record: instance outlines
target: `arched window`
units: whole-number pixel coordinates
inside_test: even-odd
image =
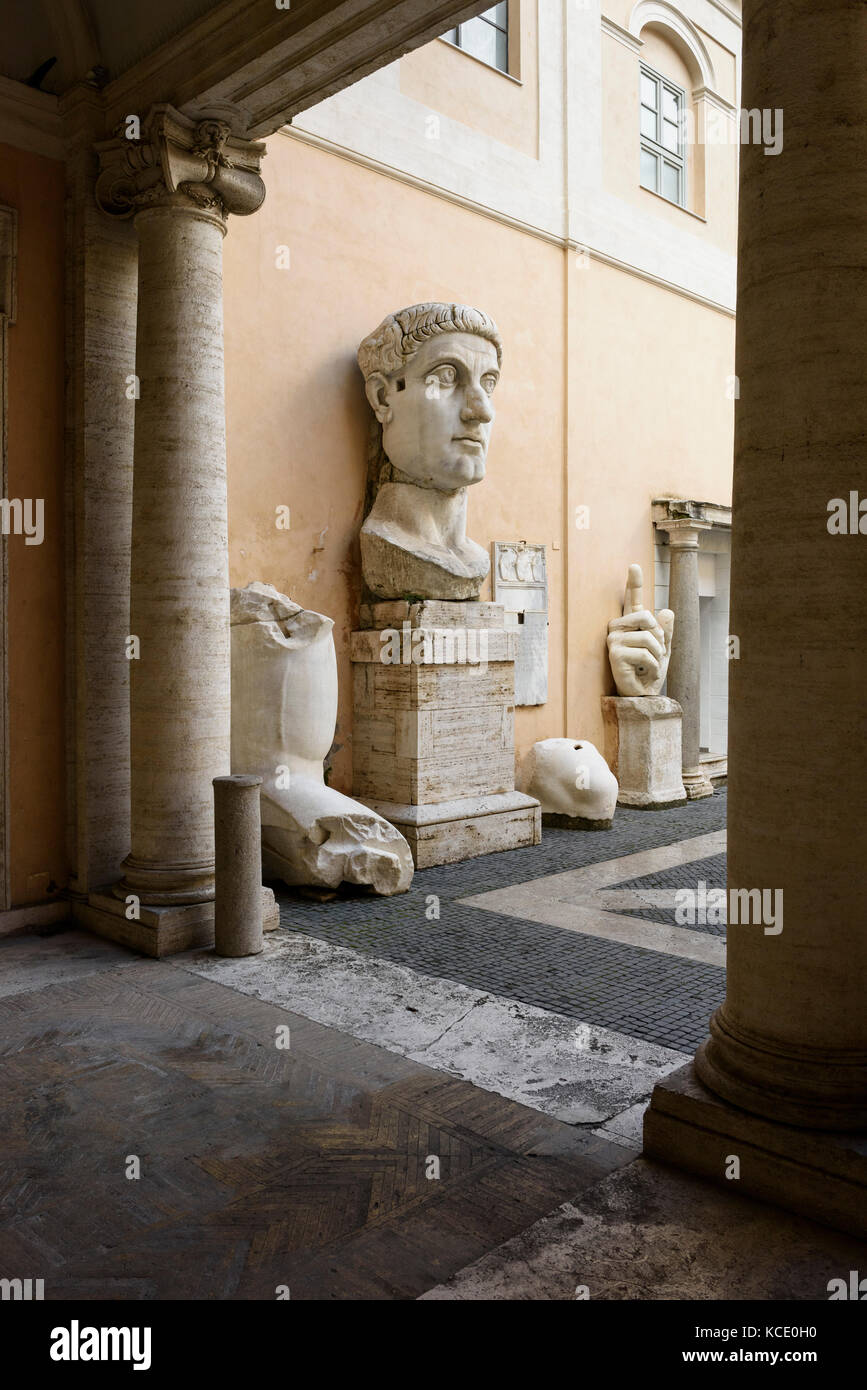
[[[640,71],[640,177],[642,186],[681,206],[686,206],[686,164],[684,151],[686,98],[684,90],[669,79],[642,63]]]

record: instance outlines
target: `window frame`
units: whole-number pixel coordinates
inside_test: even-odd
[[[505,0],[506,6],[506,22],[504,26],[490,18],[488,10],[473,18],[483,21],[505,38],[505,68],[496,63],[492,63],[464,46],[461,41],[461,32],[471,20],[457,25],[440,36],[443,40],[491,69],[510,77],[512,56],[510,38],[510,23],[511,19],[509,0]],[[497,6],[490,6],[491,11]]]
[[[640,155],[646,152],[656,158],[659,186],[653,189],[645,183],[639,166],[639,184],[645,190],[663,198],[674,206],[687,210],[687,163],[683,131],[686,109],[686,92],[678,84],[641,61],[639,68],[639,125]],[[666,91],[675,99],[677,106],[677,151],[672,151],[663,143],[664,107],[664,95]],[[662,190],[661,163],[667,163],[678,171],[679,199],[672,199]],[[649,107],[643,102],[642,82],[645,78],[655,84],[658,103],[654,109]],[[642,112],[653,110],[656,119],[655,138],[645,134],[642,128]]]

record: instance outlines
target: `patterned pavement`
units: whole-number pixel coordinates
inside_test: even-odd
[[[725,997],[724,971],[717,966],[468,906],[459,899],[698,837],[725,828],[726,797],[724,787],[709,798],[666,811],[648,813],[620,807],[608,832],[579,832],[544,828],[541,845],[417,872],[409,893],[388,900],[360,895],[323,902],[308,901],[276,884],[282,927],[435,976],[493,992],[500,996],[686,1052],[692,1052],[706,1036],[709,1017]],[[711,887],[724,883],[724,858],[721,854],[640,879],[630,878],[625,886],[669,888],[694,887],[701,878]],[[647,918],[674,925],[674,913]]]

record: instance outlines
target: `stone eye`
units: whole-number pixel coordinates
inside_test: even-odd
[[[486,374],[481,380],[482,385],[487,394],[491,395],[493,392],[497,383],[497,377],[492,374]]]
[[[449,386],[454,385],[457,379],[457,373],[455,367],[447,364],[439,368],[438,374],[443,385]]]

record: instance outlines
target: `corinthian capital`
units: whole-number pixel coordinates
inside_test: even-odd
[[[100,209],[111,215],[127,219],[145,207],[161,204],[207,209],[224,219],[227,214],[248,215],[261,207],[266,191],[258,169],[265,152],[265,143],[248,141],[233,134],[229,122],[218,118],[191,119],[169,105],[156,105],[141,124],[140,137],[129,139],[124,133],[96,145],[101,167],[94,192]]]

